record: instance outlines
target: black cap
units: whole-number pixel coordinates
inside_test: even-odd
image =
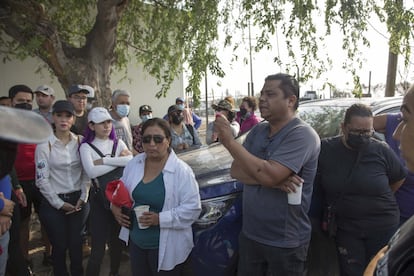
[[[65,111],[73,115],[75,115],[75,113],[73,105],[71,102],[64,100],[60,100],[55,102],[52,108],[52,113],[61,112],[65,112]]]
[[[74,84],[69,87],[69,91],[68,93],[70,97],[73,94],[77,93],[92,94],[94,92],[92,87],[88,86],[90,85]]]
[[[168,114],[170,114],[177,111],[183,111],[183,108],[181,106],[177,105],[173,105],[169,107],[168,110]]]
[[[142,114],[144,112],[152,112],[152,108],[148,105],[143,105],[141,106],[140,106],[139,110],[139,114]]]

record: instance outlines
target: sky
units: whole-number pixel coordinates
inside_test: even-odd
[[[250,80],[250,64],[243,64],[243,57],[249,59],[248,42],[248,38],[244,39],[246,46],[238,53],[241,57],[237,63],[233,63],[230,67],[230,61],[232,54],[231,49],[222,49],[219,54],[226,76],[222,79],[209,75],[207,76],[208,84],[207,90],[212,98],[217,99],[224,97],[227,92],[236,97],[247,94],[248,83]],[[386,79],[388,59],[388,34],[385,26],[372,18],[370,24],[368,31],[366,34],[371,44],[371,48],[362,48],[363,56],[365,60],[363,68],[359,70],[359,74],[362,84],[368,85],[370,71],[371,73],[371,85],[386,83]],[[327,39],[327,48],[324,50],[329,53],[334,62],[332,70],[324,74],[320,79],[308,81],[307,83],[301,83],[301,96],[307,90],[316,90],[324,97],[329,97],[329,93],[328,89],[322,90],[323,83],[329,82],[334,84],[338,88],[351,91],[353,84],[351,74],[341,69],[341,65],[345,58],[345,54],[341,48],[342,37],[333,35]],[[267,75],[281,72],[281,68],[273,62],[273,57],[278,56],[283,62],[286,51],[283,45],[283,40],[275,38],[272,42],[272,50],[252,54],[253,59],[252,63],[253,79],[255,94],[259,92]],[[403,58],[401,55],[398,60],[397,82],[405,80],[410,82],[414,82],[414,73],[411,67],[406,73],[403,68]],[[205,95],[205,82],[203,81],[201,85],[202,95]],[[252,37],[254,37],[257,30],[252,29]],[[411,63],[414,67],[414,58],[411,58]]]

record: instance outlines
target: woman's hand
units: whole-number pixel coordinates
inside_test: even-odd
[[[388,245],[384,247],[372,258],[372,259],[365,270],[363,276],[373,276],[376,268],[376,266],[379,260],[380,259],[382,258],[388,249]]]
[[[139,223],[143,226],[148,226],[159,225],[159,217],[158,213],[152,212],[144,212],[140,218],[139,216]]]
[[[67,213],[65,214],[70,214],[74,212],[75,212],[75,206],[67,202],[64,202],[63,206],[59,209],[64,211]]]
[[[11,217],[2,215],[0,215],[0,236],[1,236],[10,229],[12,221],[11,222]]]
[[[130,221],[130,217],[129,216],[122,213],[122,208],[112,204],[111,205],[111,210],[116,220],[120,225],[124,227],[129,228],[131,223]]]
[[[132,152],[127,149],[125,149],[118,155],[121,156],[127,156],[132,155]]]
[[[11,217],[13,216],[14,207],[15,203],[13,201],[6,198],[4,196],[2,192],[0,192],[0,199],[3,200],[4,204],[4,206],[0,213],[0,215]]]

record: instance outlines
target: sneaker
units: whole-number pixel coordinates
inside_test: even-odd
[[[49,255],[45,252],[43,253],[43,257],[42,264],[45,266],[51,266],[53,264],[51,255]]]

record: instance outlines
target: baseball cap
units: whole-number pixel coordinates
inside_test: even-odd
[[[0,106],[0,138],[8,141],[20,143],[24,143],[35,144],[40,143],[46,141],[48,137],[52,134],[52,129],[49,123],[45,120],[43,116],[31,111],[20,109],[2,106]]]
[[[168,114],[170,114],[177,111],[183,111],[183,108],[181,106],[177,105],[173,105],[169,107],[168,110]]]
[[[40,85],[42,86],[37,87],[35,91],[34,92],[34,93],[39,92],[46,95],[51,96],[49,95],[54,95],[54,89],[49,86],[45,85]]]
[[[55,102],[52,108],[52,113],[63,112],[67,112],[73,115],[75,115],[75,113],[73,105],[71,102],[64,100],[60,100]]]
[[[152,108],[148,105],[143,105],[141,106],[140,106],[139,110],[139,114],[143,113],[144,112],[152,112]]]
[[[178,103],[176,102],[180,102],[184,103],[184,98],[180,97],[177,97],[175,102]]]
[[[79,93],[92,94],[94,93],[94,89],[91,86],[87,85],[78,84],[74,84],[69,87],[69,96],[73,95],[71,94]]]
[[[226,100],[222,100],[217,104],[212,104],[212,108],[215,110],[220,109],[229,110],[227,111],[232,111],[233,109],[233,107],[231,103]]]
[[[107,109],[106,109],[102,107],[95,107],[89,112],[88,117],[88,122],[99,123],[101,123],[108,120],[113,120]]]

